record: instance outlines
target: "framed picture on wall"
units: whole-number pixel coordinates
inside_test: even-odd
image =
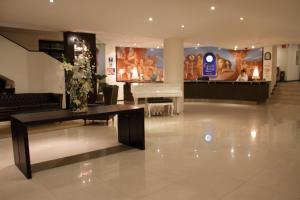
[[[107,67],[106,70],[106,74],[109,75],[115,75],[115,68],[111,67]]]
[[[164,75],[163,54],[163,49],[159,48],[160,49],[154,48],[145,48],[123,47],[116,47],[116,78],[117,82],[139,82],[137,83],[146,82],[164,82]]]
[[[266,52],[264,56],[264,60],[271,60],[271,53],[270,52]]]
[[[113,62],[113,57],[109,57],[108,60],[110,68],[111,66],[112,68]]]
[[[300,51],[296,51],[296,65],[299,66],[300,62]]]

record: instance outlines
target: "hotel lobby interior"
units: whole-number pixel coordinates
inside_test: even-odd
[[[128,1],[108,0],[28,0],[24,1],[10,0],[0,0],[0,200],[162,200],[300,200],[300,10],[300,0],[253,0],[249,1],[233,0],[132,0]]]

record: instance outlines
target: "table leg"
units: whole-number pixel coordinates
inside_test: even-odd
[[[30,159],[29,146],[28,135],[27,126],[21,123],[16,120],[11,120],[11,124],[12,140],[13,146],[14,158],[15,164],[19,169],[28,179],[32,178],[31,166]]]
[[[132,147],[137,148],[144,150],[145,148],[145,138],[144,117],[144,109],[139,109],[141,110],[137,110],[118,114],[118,136],[119,142]]]

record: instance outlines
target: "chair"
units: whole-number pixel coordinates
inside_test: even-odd
[[[110,105],[117,104],[118,92],[118,88],[120,88],[116,85],[108,85],[110,86],[106,86],[102,88],[103,93],[104,97],[104,105]]]
[[[112,105],[117,104],[118,94],[118,92],[119,86],[115,85],[109,85],[102,88],[102,89],[104,97],[104,105]],[[108,121],[111,119],[114,120],[114,116],[116,115],[105,115],[97,117],[89,118],[84,119],[86,125],[86,120],[93,120],[91,121],[98,120],[105,120],[107,125],[108,125]],[[103,105],[91,104],[93,105],[88,105],[91,106],[101,106]]]

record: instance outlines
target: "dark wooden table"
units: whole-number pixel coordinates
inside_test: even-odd
[[[30,158],[28,134],[28,128],[29,126],[42,124],[54,122],[59,122],[80,119],[85,119],[91,117],[104,116],[102,115],[114,114],[118,115],[118,138],[119,142],[129,146],[143,150],[145,149],[145,141],[144,137],[145,133],[144,122],[144,108],[136,106],[128,105],[111,105],[107,106],[90,107],[87,113],[73,113],[69,110],[65,110],[46,112],[35,113],[17,114],[11,116],[11,127],[14,156],[15,164],[20,170],[28,179],[32,178],[32,174]]]

